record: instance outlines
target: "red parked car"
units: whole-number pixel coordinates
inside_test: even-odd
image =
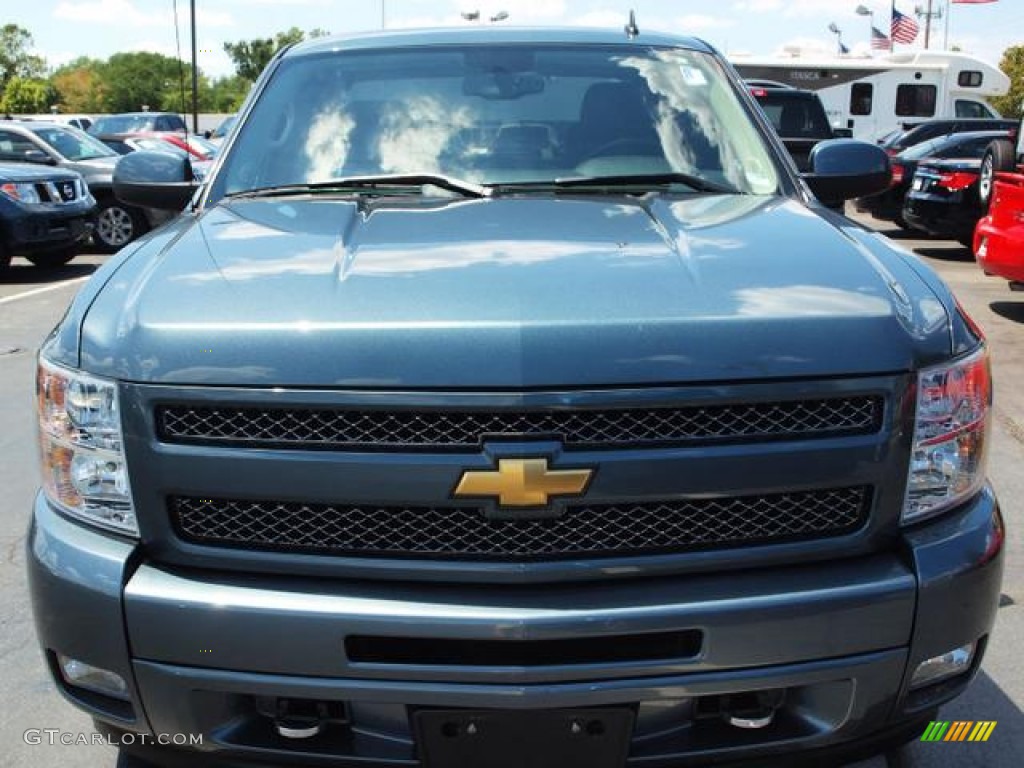
[[[973,248],[977,262],[987,274],[1008,279],[1013,290],[1024,290],[1024,136],[1018,131],[1016,148],[1008,141],[993,141],[982,160],[979,193],[983,206],[988,208],[987,215],[980,219],[975,230]]]

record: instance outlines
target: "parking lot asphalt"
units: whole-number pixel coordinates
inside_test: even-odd
[[[18,258],[0,281],[0,489],[0,598],[5,609],[0,616],[0,666],[7,706],[0,708],[0,766],[43,768],[114,768],[116,751],[107,745],[51,745],[44,732],[36,745],[30,729],[51,729],[70,734],[92,734],[90,719],[63,702],[48,678],[35,638],[24,570],[24,548],[29,506],[38,482],[33,403],[34,353],[84,280],[106,257],[86,254],[60,270],[39,270]],[[880,231],[910,249],[938,271],[988,336],[993,358],[996,400],[989,469],[1008,523],[1008,553],[1002,605],[981,674],[966,694],[941,711],[944,720],[994,720],[998,723],[987,743],[913,743],[897,755],[881,756],[858,763],[856,768],[881,768],[889,764],[920,768],[1017,768],[1024,752],[1024,668],[1018,656],[1024,632],[1024,454],[1024,294],[1010,292],[1005,282],[982,275],[968,251],[957,243],[925,239],[882,225]]]

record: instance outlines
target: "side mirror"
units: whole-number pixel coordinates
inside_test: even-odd
[[[822,141],[813,148],[809,157],[810,172],[801,175],[818,199],[825,203],[837,203],[847,199],[871,195],[885,190],[890,185],[891,173],[890,160],[885,151],[876,145],[853,139],[842,138]]]
[[[24,154],[24,161],[35,164],[56,165],[56,160],[46,153],[40,150],[34,149],[32,150],[27,150]]]
[[[123,203],[140,207],[179,211],[183,210],[198,188],[187,157],[169,153],[140,151],[125,155],[119,159],[113,173],[113,188],[115,197]]]
[[[205,139],[210,139],[212,135],[213,131],[209,129],[205,130],[204,130],[203,134],[202,134]]]

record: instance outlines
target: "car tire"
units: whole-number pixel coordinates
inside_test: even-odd
[[[139,209],[121,203],[114,199],[108,198],[100,202],[96,215],[96,220],[93,232],[93,240],[97,249],[104,253],[113,253],[142,235],[149,228],[145,217]]]
[[[68,263],[78,255],[78,249],[75,245],[60,250],[43,253],[29,254],[24,257],[36,267],[45,268],[54,268],[62,266]]]
[[[995,175],[999,172],[1012,171],[1015,165],[1014,148],[1010,142],[1002,139],[998,139],[991,142],[986,149],[982,159],[978,184],[978,196],[983,211],[987,212],[990,206],[994,190]]]

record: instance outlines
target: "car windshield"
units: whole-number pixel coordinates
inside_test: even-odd
[[[944,145],[948,143],[950,137],[944,136],[937,138],[928,140],[914,145],[902,151],[899,156],[902,160],[917,161],[924,157],[929,156]]]
[[[781,91],[777,93],[767,92],[755,94],[759,103],[775,129],[782,138],[814,138],[831,137],[832,130],[822,106],[817,101],[792,92]]]
[[[220,139],[225,138],[232,128],[237,120],[237,115],[231,115],[223,120],[217,128],[212,132],[211,137]]]
[[[152,130],[155,124],[155,116],[146,114],[138,115],[125,114],[98,118],[89,129],[93,135],[131,133]]]
[[[186,157],[190,154],[180,147],[176,146],[165,140],[157,138],[138,138],[130,140],[131,145],[134,149],[142,151],[154,151],[173,155],[177,157]]]
[[[211,188],[211,198],[258,189],[321,183],[343,178],[389,175],[440,175],[488,185],[544,183],[568,179],[683,175],[706,181],[706,187],[758,194],[775,193],[779,180],[774,162],[730,80],[712,56],[686,49],[575,45],[446,45],[426,48],[317,54],[285,58],[244,123]]]
[[[41,127],[29,126],[32,131],[43,141],[69,161],[80,161],[104,157],[117,156],[116,152],[97,139],[75,128],[69,127]]]

